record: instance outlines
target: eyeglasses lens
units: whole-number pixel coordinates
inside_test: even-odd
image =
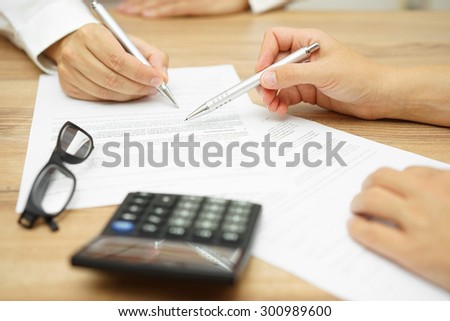
[[[82,159],[86,158],[89,154],[92,148],[92,142],[90,138],[83,132],[72,126],[68,125],[69,126],[64,127],[60,136],[60,148],[68,154],[78,158]]]
[[[63,169],[54,164],[50,164],[43,170],[36,180],[36,184],[33,187],[32,196],[34,204],[38,207],[41,208],[44,213],[51,215],[55,215],[62,211],[67,204],[71,197],[75,188],[75,181],[73,177]]]

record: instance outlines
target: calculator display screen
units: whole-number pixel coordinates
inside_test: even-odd
[[[197,243],[181,241],[142,238],[118,236],[101,236],[89,244],[82,252],[83,256],[90,259],[123,263],[132,265],[153,266],[211,270],[229,272],[233,272],[242,258],[242,250],[238,248],[206,245]]]

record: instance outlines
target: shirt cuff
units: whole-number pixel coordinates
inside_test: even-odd
[[[91,14],[86,5],[80,1],[55,1],[44,7],[36,14],[19,30],[18,35],[23,48],[29,56],[40,69],[47,73],[56,73],[57,68],[54,62],[43,55],[43,52],[54,43],[83,26],[89,23],[94,23],[98,22]]]
[[[291,1],[287,0],[248,0],[250,6],[252,11],[255,13],[260,13],[268,11],[276,8],[281,7],[289,3]]]

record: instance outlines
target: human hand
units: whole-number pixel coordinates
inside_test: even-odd
[[[316,42],[320,44],[320,49],[312,54],[309,63],[297,63],[285,65],[264,73],[261,78],[261,86],[258,90],[269,110],[284,115],[288,110],[288,106],[302,102],[318,105],[330,110],[366,119],[376,119],[390,116],[387,101],[389,95],[385,88],[385,76],[389,74],[389,67],[376,63],[348,48],[320,30],[309,29],[275,28],[266,32],[256,67],[256,71],[260,71],[294,51]]]
[[[119,42],[107,28],[100,24],[87,24],[75,32],[67,36],[47,49],[45,54],[57,63],[59,78],[62,87],[66,94],[74,98],[95,101],[101,100],[122,101],[132,100],[157,93],[157,87],[164,81],[168,80],[167,71],[168,59],[167,55],[155,47],[150,45],[139,39],[132,38],[137,47],[149,61],[152,67],[142,64],[137,58],[126,52]]]
[[[118,10],[124,13],[134,15],[140,15],[145,18],[179,16],[196,16],[217,15],[237,12],[245,10],[248,6],[248,0],[216,0],[214,1],[206,0],[135,0],[123,0],[121,4],[118,6]]]
[[[444,288],[450,292],[450,171],[440,170],[424,167],[410,167],[403,171],[398,171],[390,169],[381,169],[369,176],[363,184],[361,193],[356,196],[351,205],[351,209],[356,215],[350,219],[348,226],[350,235],[364,246],[384,256]],[[387,221],[394,224],[385,224],[380,221]]]

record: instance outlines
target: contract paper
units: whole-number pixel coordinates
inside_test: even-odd
[[[358,193],[365,178],[380,167],[388,167],[400,170],[410,166],[428,166],[444,169],[450,169],[449,165],[340,131],[317,123],[296,117],[288,116],[281,120],[275,115],[271,115],[261,108],[254,108],[245,110],[243,117],[249,120],[249,127],[257,127],[260,136],[271,133],[274,141],[283,142],[293,142],[294,147],[284,156],[284,162],[294,159],[293,154],[303,152],[302,148],[309,140],[323,145],[322,149],[314,148],[315,153],[310,155],[311,161],[323,160],[324,164],[316,167],[308,167],[303,164],[292,168],[278,168],[280,177],[288,177],[294,181],[294,188],[287,191],[260,193],[251,193],[243,197],[263,204],[262,222],[254,244],[253,255],[316,285],[340,298],[358,300],[450,300],[450,293],[445,291],[366,249],[352,240],[348,234],[346,225],[352,214],[349,208],[353,197]],[[342,166],[336,161],[330,166],[325,165],[326,156],[327,133],[332,135],[332,147],[336,147],[338,142],[345,142],[339,153],[347,166]],[[277,160],[278,164],[282,165],[283,161]]]
[[[263,211],[253,250],[255,256],[314,284],[343,299],[366,300],[449,300],[450,294],[355,243],[348,235],[346,225],[352,214],[349,209],[352,198],[357,194],[364,179],[376,169],[386,166],[399,169],[414,165],[449,168],[449,165],[358,137],[311,121],[289,116],[281,118],[250,102],[248,96],[243,96],[215,112],[196,120],[185,122],[184,117],[201,103],[239,81],[234,69],[229,66],[172,69],[170,73],[170,87],[181,106],[180,110],[175,109],[158,96],[129,103],[93,103],[70,99],[62,93],[57,78],[41,76],[17,211],[21,211],[35,176],[48,159],[54,146],[59,129],[65,121],[70,120],[88,131],[94,138],[95,150],[85,163],[69,167],[77,178],[78,186],[70,206],[74,208],[119,204],[127,192],[138,191],[217,195],[250,200],[263,204]],[[238,166],[211,168],[180,168],[172,164],[164,168],[140,167],[138,157],[130,157],[130,166],[104,167],[105,156],[102,152],[103,146],[109,142],[123,143],[123,133],[129,133],[131,140],[144,143],[167,141],[178,133],[185,138],[194,132],[203,141],[215,141],[222,145],[235,141],[247,141],[262,142],[267,135],[276,143],[291,142],[293,147],[285,150],[283,155],[272,155],[271,161],[277,166],[262,162],[252,169]],[[303,146],[310,141],[319,144],[323,148],[311,148],[310,161],[322,161],[321,166],[311,167],[302,162],[290,168],[296,154],[303,154]],[[336,146],[340,142],[346,142],[338,153],[347,166],[335,161],[326,166],[327,145]],[[261,160],[267,155],[259,149],[258,154]]]
[[[21,212],[24,207],[31,186],[38,172],[48,160],[55,145],[59,130],[66,121],[71,121],[85,130],[93,137],[95,148],[87,160],[79,165],[66,165],[74,174],[77,180],[77,188],[69,208],[93,207],[120,203],[129,191],[152,191],[164,193],[210,194],[230,191],[234,192],[263,189],[271,180],[257,168],[247,169],[232,165],[226,166],[225,157],[222,157],[222,166],[217,167],[205,166],[201,161],[198,167],[189,166],[188,161],[183,168],[172,162],[173,154],[168,155],[169,166],[154,167],[149,164],[149,158],[155,162],[161,163],[162,159],[158,152],[162,148],[161,143],[166,142],[170,145],[178,135],[180,141],[186,141],[191,134],[197,141],[213,141],[224,146],[231,142],[245,141],[251,138],[250,130],[240,115],[238,106],[252,106],[249,98],[246,94],[231,102],[227,106],[196,120],[185,121],[186,116],[203,102],[238,82],[239,77],[230,65],[198,68],[181,68],[171,70],[169,87],[179,102],[180,109],[174,107],[159,95],[127,103],[100,102],[91,102],[71,99],[62,92],[57,77],[41,75],[22,180],[16,211]],[[180,149],[180,159],[188,159],[187,149]],[[128,138],[129,154],[125,155],[124,146]],[[121,147],[104,150],[105,144]],[[235,152],[231,156],[239,159],[239,154]],[[113,165],[118,154],[120,161]],[[135,147],[138,142],[142,147]],[[112,151],[115,156],[109,156]]]

